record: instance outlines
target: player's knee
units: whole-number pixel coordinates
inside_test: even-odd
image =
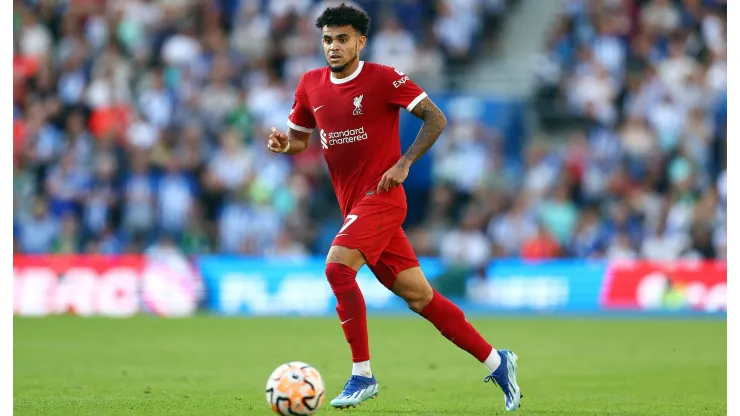
[[[326,259],[326,264],[337,263],[345,265],[355,270],[356,271],[363,266],[365,262],[362,254],[359,250],[334,245],[330,249]]]
[[[352,289],[357,285],[356,280],[356,271],[350,267],[340,263],[327,263],[325,270],[325,274],[329,284],[335,294],[343,292]]]
[[[430,285],[425,285],[416,290],[407,293],[404,299],[407,303],[409,308],[414,312],[419,313],[431,302],[433,295],[433,290]]]

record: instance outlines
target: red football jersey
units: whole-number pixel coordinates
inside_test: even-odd
[[[293,107],[289,116],[288,126],[295,130],[308,133],[318,128],[323,152],[342,213],[346,216],[357,203],[367,197],[377,198],[395,206],[406,208],[405,192],[401,186],[379,194],[374,193],[384,173],[401,158],[399,127],[400,109],[412,110],[427,94],[403,73],[389,66],[361,61],[355,72],[346,78],[334,79],[328,66],[304,73],[297,87]]]

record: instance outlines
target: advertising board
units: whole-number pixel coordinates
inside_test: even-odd
[[[208,312],[220,315],[265,316],[295,315],[302,316],[334,316],[336,301],[326,280],[324,259],[282,260],[229,256],[198,256],[193,265],[181,258],[170,259],[147,256],[101,256],[66,255],[62,256],[14,256],[14,314],[24,316],[42,316],[58,314],[123,317],[146,313],[162,316],[190,316],[201,306]],[[727,267],[725,262],[687,262],[659,263],[640,261],[610,263],[603,261],[564,260],[529,262],[518,260],[495,260],[487,268],[485,277],[468,278],[464,299],[452,298],[466,312],[480,314],[503,312],[566,313],[635,312],[727,313]],[[363,267],[356,276],[370,313],[409,313],[406,304],[381,285],[367,268]],[[445,268],[437,258],[421,259],[422,268],[431,282],[444,275]]]
[[[226,315],[310,315],[308,316],[335,314],[336,301],[324,274],[325,266],[325,259],[321,258],[285,261],[223,256],[206,256],[199,258],[198,263],[207,293],[206,305],[213,312]],[[357,280],[362,291],[369,311],[390,311],[407,310],[406,305],[377,281],[373,274],[364,266],[358,273]],[[440,267],[439,262],[432,260],[422,260],[422,267],[431,276],[435,276]]]
[[[201,291],[197,275],[187,264],[135,255],[131,256],[103,256],[65,255],[61,256],[15,256],[13,268],[14,286],[14,314],[22,316],[42,316],[58,314],[70,314],[86,316],[128,317],[142,312],[165,316],[190,316],[197,308]]]
[[[607,266],[605,262],[597,261],[589,262],[564,260],[540,262],[528,262],[517,260],[494,261],[488,268],[486,279],[471,279],[468,284],[468,299],[477,306],[483,306],[490,310],[547,312],[562,311],[584,312],[599,310],[598,299],[605,271]]]
[[[725,262],[684,261],[667,263],[647,262],[628,262],[611,264],[605,278],[603,290],[600,297],[600,305],[606,310],[661,311],[720,312],[727,312],[727,266]]]

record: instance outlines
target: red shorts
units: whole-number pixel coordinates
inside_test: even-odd
[[[366,200],[355,206],[347,216],[343,225],[331,245],[340,246],[359,250],[364,256],[369,268],[383,285],[390,288],[399,273],[404,270],[419,266],[419,262],[401,226],[406,216],[406,209],[378,201]]]

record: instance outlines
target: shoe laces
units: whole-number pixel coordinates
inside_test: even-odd
[[[496,377],[495,378],[494,374],[490,374],[489,376],[485,377],[484,382],[492,382],[495,386],[500,387]]]
[[[503,390],[509,391],[510,390],[508,380],[504,377],[498,376],[493,373],[486,377],[485,376],[484,382],[491,382],[496,386],[502,389]]]
[[[360,390],[365,387],[365,383],[362,382],[360,378],[356,376],[352,376],[346,384],[345,383],[344,389],[345,391],[349,389],[352,390]]]

